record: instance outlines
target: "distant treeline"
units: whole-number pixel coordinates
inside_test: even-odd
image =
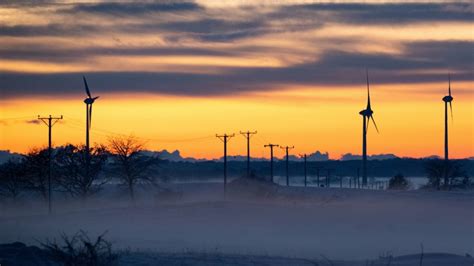
[[[174,178],[195,179],[218,178],[223,176],[223,163],[214,161],[190,162],[173,162],[164,160],[160,163],[157,170],[162,178]],[[391,177],[400,173],[407,177],[421,177],[426,176],[426,164],[433,159],[419,159],[397,158],[396,159],[378,160],[372,160],[368,161],[368,168],[369,176],[378,177]],[[357,172],[361,165],[361,160],[342,161],[336,160],[328,160],[330,161],[307,162],[307,175],[316,177],[318,168],[321,176],[326,176],[329,168],[332,176],[357,176]],[[246,161],[228,161],[228,176],[233,177],[240,177],[246,174]],[[269,177],[270,173],[270,163],[265,161],[251,162],[251,169],[254,175],[258,177]],[[289,161],[289,176],[304,176],[304,162]],[[459,163],[468,176],[474,176],[474,160],[462,159],[464,160],[452,160]],[[284,160],[274,161],[274,176],[286,176],[286,164]]]

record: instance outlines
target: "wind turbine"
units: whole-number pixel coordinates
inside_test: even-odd
[[[445,122],[445,134],[444,145],[445,161],[445,165],[444,182],[446,187],[448,184],[448,167],[449,163],[448,146],[448,102],[449,104],[451,116],[451,119],[453,119],[452,105],[453,97],[451,96],[450,75],[448,75],[448,95],[443,97],[442,100],[444,101],[445,105]]]
[[[361,110],[359,113],[363,118],[363,127],[362,154],[362,178],[363,186],[367,186],[367,132],[370,121],[371,119],[373,123],[377,132],[378,132],[378,129],[375,121],[373,117],[373,113],[374,113],[371,107],[370,94],[369,82],[368,75],[368,70],[366,70],[367,92],[367,105],[366,109]]]
[[[85,105],[86,103],[86,146],[87,170],[87,174],[88,176],[89,168],[89,152],[90,148],[89,143],[89,133],[91,126],[92,110],[92,106],[95,101],[95,100],[99,98],[99,96],[95,97],[92,97],[85,77],[83,75],[83,79],[86,93],[88,97],[84,100]]]

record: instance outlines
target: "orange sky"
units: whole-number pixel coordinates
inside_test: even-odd
[[[393,153],[399,156],[419,157],[443,154],[443,103],[441,99],[447,92],[447,72],[452,74],[454,121],[450,121],[450,156],[457,158],[474,156],[473,127],[473,102],[474,98],[472,66],[473,21],[467,10],[472,7],[470,2],[410,4],[402,1],[388,5],[383,1],[374,1],[369,5],[342,5],[331,3],[302,5],[297,1],[282,1],[278,3],[249,6],[244,2],[220,3],[204,1],[188,4],[153,4],[133,5],[125,2],[108,5],[94,1],[85,3],[53,2],[36,6],[17,4],[0,6],[0,149],[24,153],[32,147],[47,145],[47,127],[33,122],[37,115],[64,115],[64,120],[53,128],[53,144],[83,143],[85,135],[85,108],[81,74],[87,75],[93,95],[101,95],[94,106],[91,142],[105,143],[108,137],[118,133],[135,135],[147,141],[147,148],[155,150],[180,150],[182,155],[200,158],[214,158],[222,156],[222,145],[214,134],[237,133],[242,130],[257,130],[258,134],[252,139],[253,157],[269,157],[268,151],[262,146],[268,142],[297,147],[293,153],[329,152],[331,158],[336,159],[345,153],[361,154],[361,118],[358,112],[366,106],[364,67],[369,67],[374,115],[380,130],[378,135],[372,126],[369,130],[368,154]],[[237,135],[229,144],[229,154],[245,154],[245,137]],[[284,152],[279,150],[276,156],[281,157]]]
[[[365,94],[364,87],[358,90],[341,88],[336,90],[300,88],[293,90],[229,97],[204,98],[143,95],[103,95],[94,106],[92,134],[92,141],[102,143],[115,134],[133,134],[147,141],[148,149],[179,149],[184,156],[215,158],[222,154],[222,143],[213,136],[217,133],[237,133],[242,130],[258,130],[258,134],[252,140],[253,156],[268,157],[268,151],[262,146],[269,142],[284,145],[296,145],[295,153],[309,153],[317,150],[330,152],[330,158],[337,158],[345,152],[360,153],[361,139],[361,118],[357,111],[365,106]],[[373,84],[372,89],[372,102],[380,132],[376,133],[372,126],[369,130],[369,150],[371,154],[394,153],[400,156],[410,156],[417,157],[442,154],[443,136],[443,103],[437,94],[422,95],[404,85],[380,86]],[[64,115],[64,121],[56,125],[53,130],[54,144],[84,143],[85,107],[80,97],[59,100],[43,99],[20,99],[10,101],[1,108],[1,149],[23,152],[34,146],[47,145],[47,127],[42,124],[24,123],[29,120],[34,120],[37,114],[46,115]],[[454,94],[454,121],[450,121],[450,148],[452,157],[459,158],[473,156],[473,116],[472,93],[463,93],[458,96]],[[245,154],[245,138],[237,135],[229,144],[229,154]],[[461,85],[452,84],[454,88]]]

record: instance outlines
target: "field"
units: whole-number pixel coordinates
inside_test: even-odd
[[[386,259],[392,257],[392,265],[419,265],[421,244],[425,250],[424,265],[472,265],[473,260],[465,255],[474,253],[474,194],[470,192],[448,191],[385,191],[357,189],[284,187],[251,180],[239,179],[228,185],[225,198],[222,184],[204,183],[166,184],[168,188],[175,192],[164,195],[151,188],[140,188],[141,196],[133,205],[120,189],[110,186],[99,195],[86,201],[73,202],[56,198],[53,215],[48,215],[43,204],[28,201],[20,204],[3,206],[0,218],[0,243],[8,243],[17,241],[36,246],[39,240],[58,238],[61,233],[73,234],[79,230],[83,230],[94,236],[107,232],[106,236],[117,250],[130,250],[121,256],[122,264],[134,265],[134,261],[143,265],[152,265],[162,260],[171,265],[189,265],[193,264],[210,265],[228,264],[235,265],[289,265],[310,265],[314,262],[325,263],[333,262],[337,265],[365,265],[366,260]]]

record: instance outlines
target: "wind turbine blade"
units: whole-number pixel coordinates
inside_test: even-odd
[[[372,115],[371,114],[370,119],[372,119],[372,121],[376,129],[377,133],[379,133],[379,131],[375,121]]]
[[[92,104],[90,104],[89,109],[89,119],[88,117],[89,121],[89,128],[91,128],[92,114]]]
[[[83,76],[84,85],[85,85],[86,94],[87,94],[89,98],[92,98],[90,92],[85,76]]]
[[[370,109],[371,105],[370,100],[370,92],[369,83],[368,70],[366,67],[366,75],[367,91],[367,109]]]
[[[452,104],[453,103],[449,102],[451,117],[452,121],[453,119],[453,113],[452,108]]]
[[[450,74],[448,74],[448,88],[449,96],[451,96],[451,92],[450,81]]]
[[[367,132],[368,132],[369,126],[369,119],[365,116],[364,115],[364,120],[368,120],[366,122],[366,129],[365,127],[366,131]]]

